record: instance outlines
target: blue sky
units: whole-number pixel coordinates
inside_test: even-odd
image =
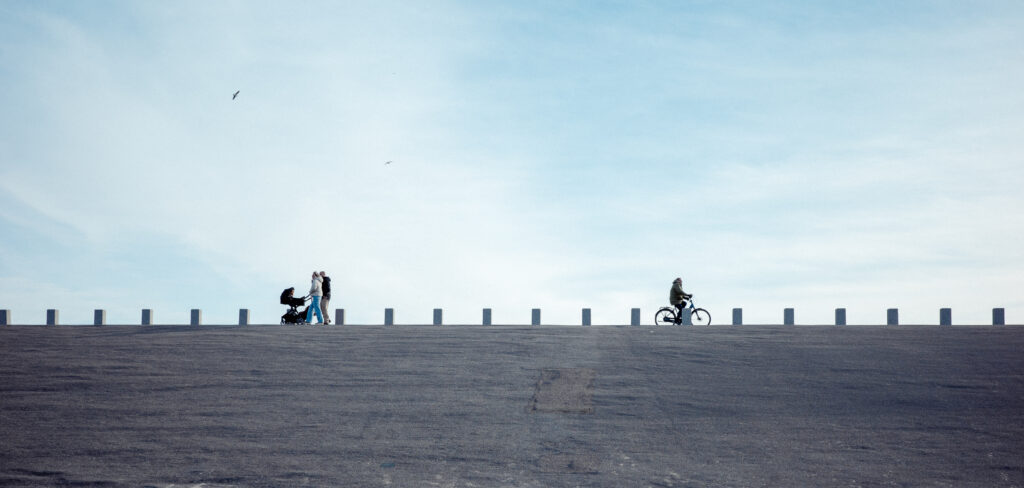
[[[835,307],[847,307],[850,323],[885,323],[885,308],[899,307],[903,323],[937,323],[939,307],[952,307],[956,323],[988,323],[992,307],[1006,307],[1007,320],[1019,323],[1024,304],[1024,253],[1016,240],[1024,237],[1024,142],[1024,4],[1017,2],[60,2],[0,2],[0,308],[11,309],[16,322],[42,322],[47,308],[60,308],[64,323],[90,323],[93,309],[106,308],[109,323],[138,323],[141,308],[152,308],[158,323],[185,323],[190,308],[203,308],[205,322],[232,323],[239,308],[250,308],[256,322],[275,322],[283,311],[276,297],[288,285],[304,292],[310,271],[324,269],[335,279],[334,307],[345,307],[351,323],[380,323],[384,307],[394,307],[399,323],[430,322],[433,307],[444,307],[446,322],[476,323],[487,306],[498,323],[527,323],[530,308],[541,307],[545,323],[579,323],[580,308],[591,307],[596,324],[627,323],[631,307],[641,307],[648,322],[676,275],[720,323],[741,306],[748,323],[779,323],[785,306],[796,308],[797,323],[830,323]]]

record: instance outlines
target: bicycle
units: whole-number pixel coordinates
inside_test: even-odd
[[[655,325],[682,325],[683,321],[677,312],[676,307],[662,307],[655,313]],[[690,320],[688,325],[693,325],[708,326],[711,322],[711,317],[709,312],[702,308],[696,308],[691,297],[689,301],[688,307],[684,307],[683,312],[690,310]]]

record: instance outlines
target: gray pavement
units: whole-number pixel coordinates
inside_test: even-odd
[[[282,327],[109,326],[105,327],[0,327],[0,486],[268,486],[527,487],[612,486],[632,487],[763,486],[1024,486],[1024,327],[712,327],[708,328],[407,326]]]

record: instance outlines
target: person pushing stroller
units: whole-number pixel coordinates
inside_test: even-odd
[[[314,312],[318,319],[317,325],[324,325],[324,318],[320,306],[321,299],[323,296],[323,288],[322,290],[323,279],[318,272],[314,271],[312,274],[311,287],[308,295],[312,298],[312,303],[307,309],[305,320],[305,323],[311,323]]]

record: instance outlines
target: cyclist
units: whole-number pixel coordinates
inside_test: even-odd
[[[678,311],[676,322],[677,324],[681,323],[684,311],[684,307],[688,304],[685,302],[692,297],[692,294],[688,294],[683,291],[681,278],[677,277],[674,281],[670,293],[670,304],[676,307]]]

